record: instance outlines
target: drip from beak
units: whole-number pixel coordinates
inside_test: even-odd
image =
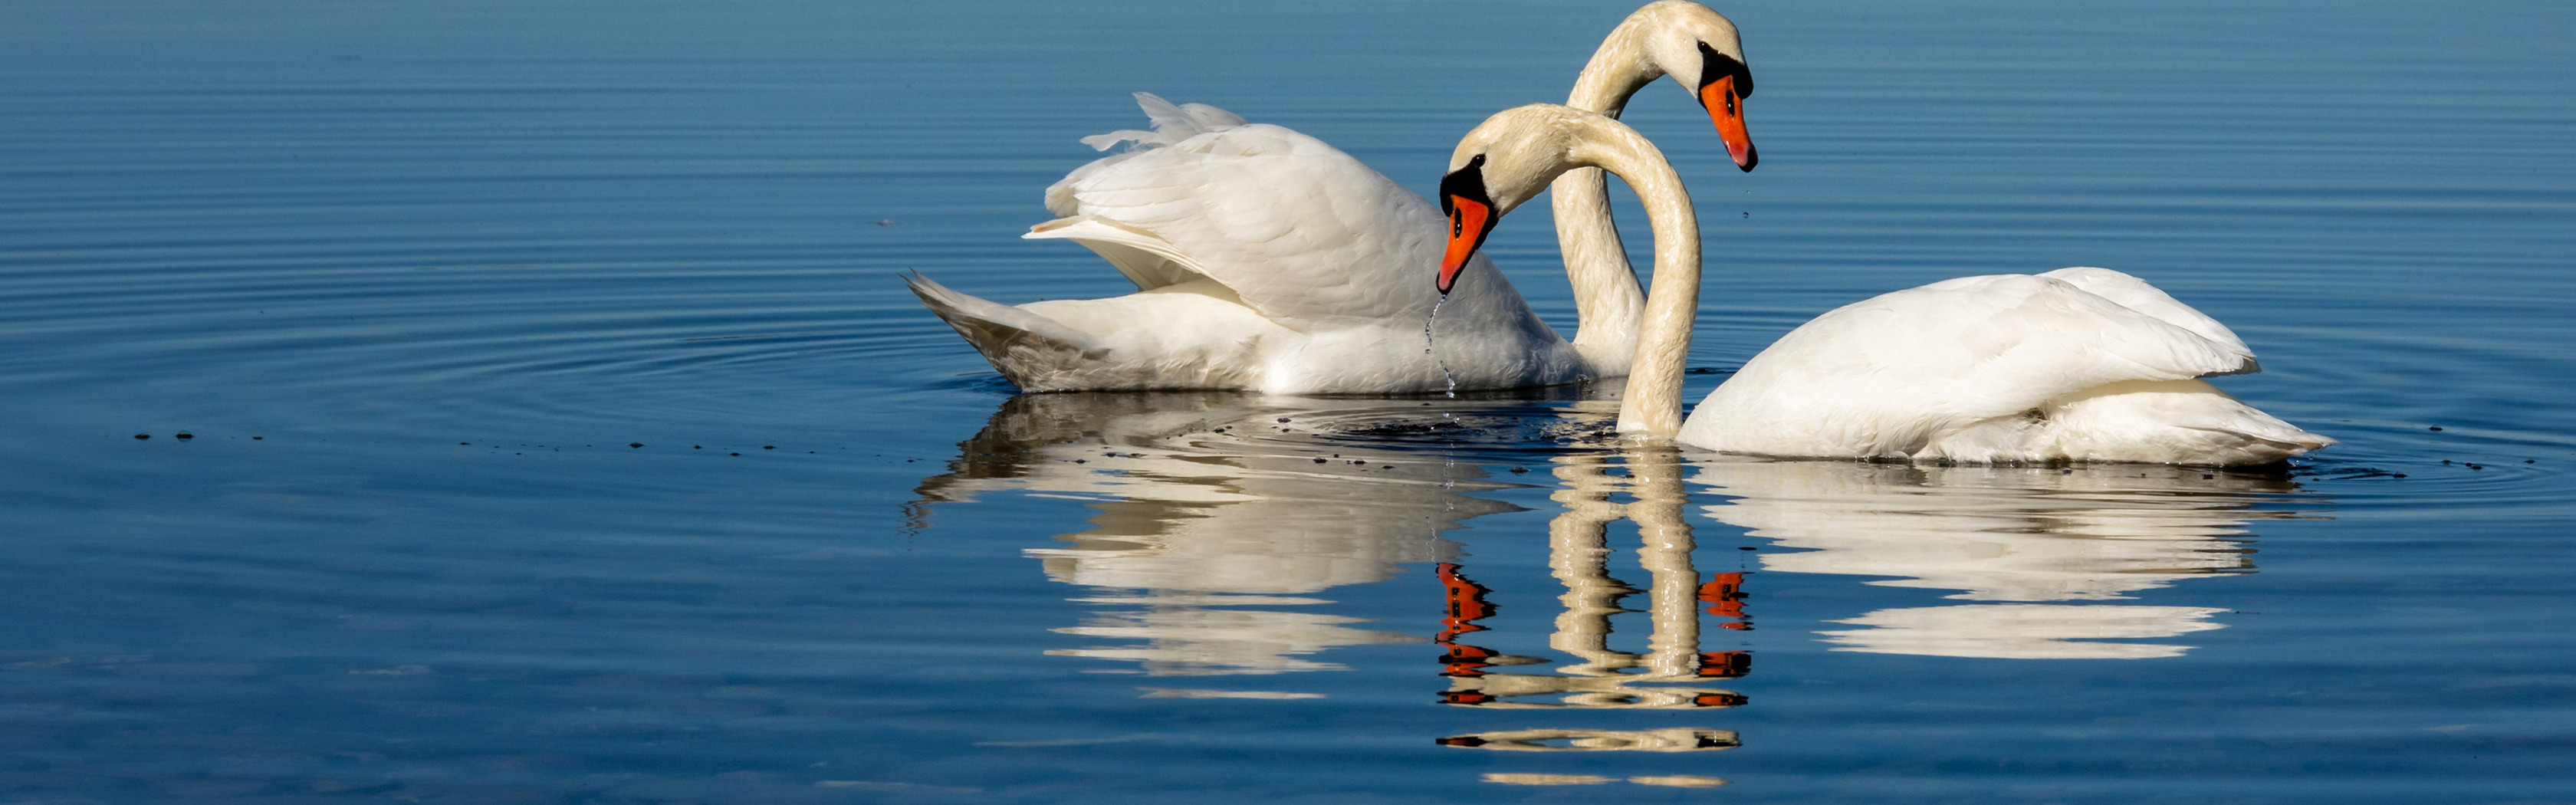
[[[1437,279],[1438,291],[1445,295],[1451,291],[1463,269],[1490,232],[1496,220],[1491,206],[1484,202],[1452,194],[1446,200],[1449,208],[1450,236]]]
[[[1750,138],[1743,115],[1742,98],[1735,90],[1735,76],[1723,76],[1711,82],[1701,88],[1700,98],[1731,157],[1741,170],[1747,172],[1752,171],[1758,162],[1758,155]]]

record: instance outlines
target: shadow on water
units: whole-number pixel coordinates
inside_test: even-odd
[[[1050,580],[1086,589],[1068,601],[1100,609],[1064,632],[1105,642],[1048,654],[1132,663],[1143,676],[1265,675],[1347,668],[1320,658],[1343,646],[1428,642],[1441,648],[1442,704],[1490,711],[1719,710],[1747,704],[1746,695],[1716,685],[1752,672],[1752,651],[1702,651],[1702,629],[1751,630],[1750,578],[1763,572],[1871,577],[1864,585],[1952,591],[1953,604],[1878,609],[1815,631],[1838,651],[2004,659],[2148,659],[2180,656],[2192,647],[2169,639],[2222,627],[2219,607],[2133,604],[2133,594],[2196,578],[2254,573],[2252,521],[2302,517],[2325,502],[2282,473],[2132,465],[1978,467],[1835,461],[1772,461],[1622,444],[1609,437],[1616,404],[1598,392],[1568,389],[1551,397],[1419,400],[1293,399],[1212,393],[1024,395],[1007,400],[942,473],[921,481],[911,512],[916,528],[928,528],[937,509],[1001,493],[1081,500],[1093,513],[1082,528],[1055,537],[1064,545],[1026,549]],[[1452,533],[1485,516],[1527,510],[1496,496],[1542,491],[1556,508],[1547,525],[1547,572],[1562,589],[1544,657],[1491,648],[1494,584],[1535,581],[1479,571]],[[1705,751],[1739,746],[1737,733],[1701,724],[1629,731],[1498,724],[1500,728],[1438,737],[1444,746],[1513,751]],[[1425,635],[1369,628],[1358,619],[1304,611],[1333,588],[1387,581],[1409,564],[1432,564],[1447,596],[1441,632]],[[1694,567],[1695,512],[1788,550],[1760,553],[1758,571],[1705,574]],[[1613,524],[1633,523],[1642,586],[1614,576]],[[1650,630],[1643,653],[1612,648],[1613,616],[1643,611]],[[1148,697],[1283,699],[1323,694],[1146,687]],[[1654,778],[1659,785],[1711,785],[1715,778]],[[1498,773],[1491,783],[1562,783]]]

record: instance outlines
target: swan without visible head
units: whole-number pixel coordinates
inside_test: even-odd
[[[914,276],[912,289],[1021,390],[1239,389],[1275,393],[1387,393],[1550,385],[1626,374],[1643,296],[1619,246],[1599,177],[1569,177],[1559,229],[1583,324],[1570,344],[1544,324],[1484,257],[1461,266],[1480,280],[1444,301],[1415,276],[1443,247],[1440,213],[1431,203],[1320,140],[1204,105],[1177,105],[1140,93],[1153,131],[1121,131],[1084,139],[1103,151],[1124,142],[1135,147],[1078,168],[1046,191],[1047,207],[1060,218],[1035,226],[1027,238],[1073,240],[1105,257],[1140,290],[1123,297],[1000,305]],[[1737,31],[1725,17],[1687,0],[1665,0],[1638,9],[1605,40],[1578,78],[1571,102],[1615,114],[1641,87],[1670,74],[1704,104],[1737,164],[1749,170],[1755,160],[1740,106],[1751,85]],[[1426,354],[1424,326],[1437,305],[1436,353]]]
[[[2197,378],[2259,371],[2251,352],[2228,328],[2134,277],[2104,268],[2069,268],[2042,274],[1965,277],[1883,295],[1828,312],[1792,331],[1748,362],[1682,421],[1679,398],[1701,271],[1696,217],[1678,177],[1653,145],[1614,119],[1562,106],[1539,104],[1499,112],[1462,138],[1440,187],[1453,232],[1438,273],[1438,288],[1463,290],[1478,280],[1467,271],[1493,222],[1575,167],[1598,167],[1625,179],[1644,202],[1655,237],[1654,279],[1619,428],[1721,451],[1792,457],[1903,458],[1987,462],[2089,460],[2228,465],[2267,464],[2334,444],[2246,405]]]

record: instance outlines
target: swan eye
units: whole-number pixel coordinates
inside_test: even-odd
[[[1735,95],[1748,98],[1753,92],[1753,85],[1748,66],[1734,57],[1718,52],[1705,42],[1698,42],[1697,46],[1703,62],[1699,78],[1701,89],[1722,78],[1732,77]]]
[[[1477,154],[1457,170],[1445,175],[1441,181],[1439,195],[1443,213],[1454,217],[1457,212],[1455,199],[1464,198],[1491,206],[1491,201],[1486,191],[1481,169],[1486,160],[1485,154]]]

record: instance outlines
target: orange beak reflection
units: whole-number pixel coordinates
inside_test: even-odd
[[[1743,115],[1742,98],[1736,93],[1733,75],[1716,79],[1702,88],[1700,98],[1728,151],[1730,156],[1742,171],[1751,172],[1758,162],[1758,155],[1750,138]]]
[[[1438,291],[1443,294],[1449,293],[1469,260],[1490,231],[1494,222],[1493,210],[1490,205],[1453,194],[1449,199],[1451,232],[1437,279]]]

